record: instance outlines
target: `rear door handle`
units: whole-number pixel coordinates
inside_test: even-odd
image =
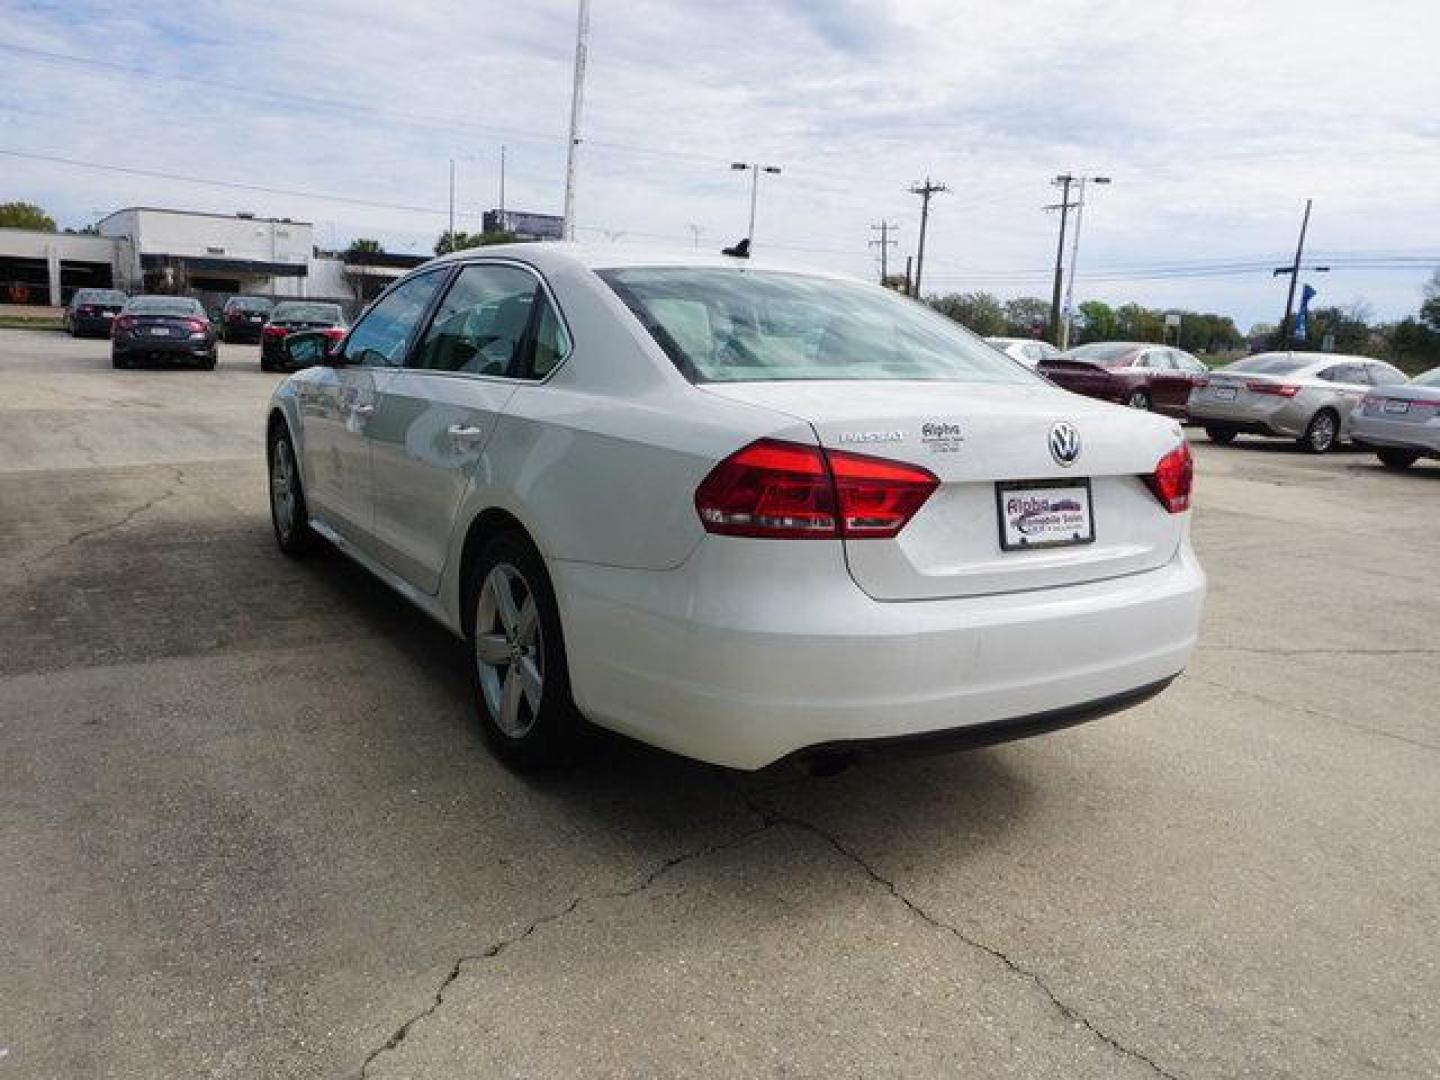
[[[457,425],[449,426],[448,432],[451,437],[458,440],[473,440],[479,438],[484,434],[483,429],[473,426]]]
[[[356,416],[365,419],[370,418],[375,412],[375,406],[372,404],[362,404],[354,407],[353,411]]]

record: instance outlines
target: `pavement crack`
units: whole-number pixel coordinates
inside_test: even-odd
[[[363,1060],[357,1076],[363,1080],[374,1061],[403,1044],[415,1027],[437,1012],[445,1002],[446,992],[468,965],[496,958],[508,949],[525,941],[542,928],[567,918],[585,904],[598,901],[630,898],[645,892],[676,867],[736,846],[771,828],[777,822],[763,815],[757,824],[727,838],[666,859],[658,863],[636,883],[622,888],[577,896],[560,908],[536,918],[514,934],[493,942],[480,952],[460,955],[454,962],[437,987],[429,1004],[404,1022],[381,1044],[370,1051]]]
[[[1180,1080],[1178,1075],[1169,1071],[1143,1052],[1127,1045],[1099,1027],[1077,1008],[1062,999],[1039,973],[1021,964],[999,948],[978,939],[934,915],[904,893],[893,880],[883,875],[867,860],[824,829],[807,820],[761,806],[747,796],[746,801],[752,810],[769,824],[783,824],[815,836],[861,870],[870,880],[884,889],[917,918],[932,928],[952,936],[962,943],[999,961],[1012,973],[1031,983],[1066,1020],[1085,1029],[1090,1035],[1116,1052],[1144,1065],[1158,1076],[1171,1080]]]
[[[61,542],[28,560],[30,565],[45,562],[60,552],[82,541],[124,528],[136,519],[177,494],[180,487],[184,486],[186,482],[183,468],[170,466],[174,477],[173,483],[164,491],[127,510],[115,519],[80,530]]]

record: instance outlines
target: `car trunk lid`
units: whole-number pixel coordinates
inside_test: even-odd
[[[1172,559],[1183,535],[1185,516],[1166,513],[1143,480],[1183,438],[1175,422],[1082,398],[1042,385],[838,381],[706,384],[704,390],[808,421],[822,447],[922,466],[939,478],[939,487],[895,538],[846,539],[846,559],[855,582],[877,600],[909,600],[972,596],[1082,583],[1157,568]],[[1094,541],[1025,550],[1006,550],[1002,545],[1002,494],[1015,495],[1005,485],[1030,482],[1056,490],[1063,499],[1088,500]],[[1051,450],[1052,430],[1064,421],[1079,435],[1080,451],[1073,465],[1061,465]]]

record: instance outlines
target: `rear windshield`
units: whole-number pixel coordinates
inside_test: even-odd
[[[340,323],[342,318],[339,306],[334,304],[318,303],[303,303],[286,302],[276,305],[272,313],[272,319],[278,321],[286,320],[299,321]]]
[[[157,297],[138,297],[130,300],[125,309],[129,313],[154,315],[195,316],[205,314],[197,300],[181,297]]]
[[[1125,359],[1136,350],[1136,345],[1129,343],[1106,342],[1082,345],[1070,350],[1064,354],[1066,357],[1104,366],[1115,364]]]
[[[1412,381],[1413,384],[1427,386],[1440,386],[1440,367],[1437,367],[1415,377]]]
[[[273,302],[263,298],[253,297],[232,297],[226,304],[227,309],[236,309],[248,311],[270,311]]]
[[[596,271],[643,324],[681,373],[695,383],[828,380],[936,380],[977,383],[1028,383],[1038,379],[947,318],[886,288],[804,275],[735,268],[647,267]]]
[[[81,289],[76,292],[73,299],[76,304],[124,304],[127,298],[125,293],[117,290],[91,289]]]
[[[1231,372],[1245,372],[1249,373],[1283,375],[1293,373],[1309,365],[1312,361],[1295,359],[1289,356],[1265,354],[1244,358],[1220,370]]]

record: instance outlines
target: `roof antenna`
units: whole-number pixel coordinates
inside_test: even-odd
[[[744,258],[748,259],[750,256],[750,240],[748,237],[740,240],[732,247],[723,248],[721,253],[724,255],[739,258]]]

